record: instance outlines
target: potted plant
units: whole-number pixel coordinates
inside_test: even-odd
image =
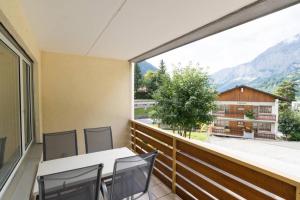
[[[249,110],[245,112],[245,117],[249,119],[255,119],[254,112],[251,110]]]

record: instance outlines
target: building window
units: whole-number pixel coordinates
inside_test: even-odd
[[[0,175],[0,190],[1,190],[17,165],[20,159],[25,155],[27,148],[31,143],[33,138],[33,105],[32,62],[24,54],[20,49],[21,49],[5,30],[1,25],[0,28]]]
[[[265,131],[271,131],[271,123],[258,123],[258,130]]]
[[[259,106],[259,113],[272,113],[272,107],[270,106]]]
[[[229,109],[229,105],[225,105],[224,108],[225,106],[225,113],[229,113],[230,107]]]
[[[215,124],[214,122],[215,126],[222,127],[229,126],[229,122],[224,120],[215,120]]]
[[[217,112],[224,112],[225,110],[225,106],[223,105],[217,105]]]

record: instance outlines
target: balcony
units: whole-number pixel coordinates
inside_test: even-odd
[[[248,199],[294,199],[299,198],[299,181],[287,176],[247,161],[222,152],[214,147],[204,143],[196,143],[176,135],[171,134],[151,127],[136,121],[131,121],[131,145],[134,150],[139,153],[148,152],[156,148],[159,152],[159,156],[155,165],[154,174],[175,193],[183,199],[239,199],[243,198]]]
[[[215,117],[228,118],[236,119],[249,120],[267,121],[270,121],[275,122],[276,120],[276,115],[272,114],[262,113],[255,114],[254,119],[250,119],[245,116],[244,112],[229,112],[221,111],[217,111],[212,113]]]
[[[272,121],[276,121],[276,115],[272,114],[259,114],[254,118],[257,120],[261,120]]]
[[[36,176],[37,166],[41,160],[43,133],[76,129],[78,138],[78,154],[85,154],[83,128],[112,126],[114,147],[130,146],[136,153],[148,152],[155,149],[159,151],[150,190],[153,198],[162,200],[175,199],[191,200],[196,199],[300,199],[300,180],[230,154],[225,153],[207,144],[194,142],[135,121],[131,121],[133,84],[133,64],[159,54],[262,16],[295,4],[295,0],[279,1],[239,1],[211,3],[210,1],[195,1],[188,3],[184,1],[172,2],[172,10],[168,1],[95,1],[91,2],[79,1],[29,1],[8,0],[0,2],[0,25],[1,59],[7,58],[3,65],[8,69],[1,71],[3,85],[7,87],[1,95],[1,139],[7,142],[2,151],[0,167],[8,164],[10,160],[14,161],[4,175],[2,170],[0,178],[1,182],[0,199],[9,200],[29,199]],[[239,113],[231,113],[219,112],[218,116],[237,118],[244,117]],[[236,130],[230,130],[230,134],[241,134]],[[145,10],[156,10],[155,16]],[[260,120],[276,120],[264,116]],[[186,12],[176,12],[184,7]],[[156,31],[166,29],[166,23],[169,31]]]
[[[243,137],[243,130],[238,128],[230,128],[226,129],[223,127],[218,127],[214,126],[216,127],[212,127],[212,133],[217,135],[232,136]]]

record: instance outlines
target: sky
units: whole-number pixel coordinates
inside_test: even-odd
[[[300,4],[296,5],[266,16],[241,25],[211,36],[156,56],[147,60],[149,62],[155,66],[159,66],[160,60],[163,59],[166,63],[169,74],[176,67],[174,66],[181,67],[191,64],[201,67],[210,74],[219,71],[220,69],[237,66],[237,65],[249,62],[262,52],[283,40],[287,40],[300,33]]]

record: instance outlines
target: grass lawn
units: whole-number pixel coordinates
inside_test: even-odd
[[[148,112],[151,111],[151,108],[143,109],[145,108],[135,108],[134,111],[134,115],[136,119],[141,118],[147,118],[148,116]]]
[[[191,139],[199,140],[200,141],[204,141],[208,140],[208,136],[209,137],[207,133],[207,127],[203,127],[201,131],[199,132],[197,131],[196,133],[196,131],[191,133]],[[173,131],[172,130],[168,130],[162,129],[165,131],[173,134]],[[158,126],[159,125],[155,124],[150,125],[156,128],[158,128]]]
[[[206,141],[208,138],[209,137],[207,133],[205,132],[192,132],[191,135],[191,139],[193,139],[201,141]]]

